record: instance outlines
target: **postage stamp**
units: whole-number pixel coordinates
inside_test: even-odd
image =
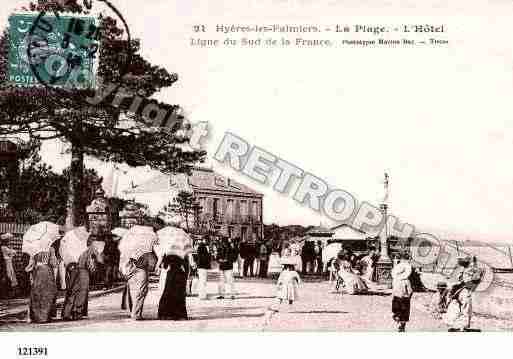
[[[95,88],[98,53],[100,42],[101,31],[95,18],[90,16],[62,15],[42,12],[38,13],[21,13],[13,14],[9,19],[9,81],[15,85],[30,86],[39,85],[72,89],[88,89]]]

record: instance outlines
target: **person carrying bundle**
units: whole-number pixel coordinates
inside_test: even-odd
[[[444,321],[449,327],[449,331],[469,331],[472,317],[472,293],[480,282],[484,273],[477,265],[477,258],[475,257],[471,258],[467,256],[458,258],[458,265],[461,267],[461,271],[458,276],[459,282],[450,289],[448,296],[448,302],[447,311],[444,316]]]

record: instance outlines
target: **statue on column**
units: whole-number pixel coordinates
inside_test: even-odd
[[[383,183],[384,187],[384,195],[381,203],[383,204],[387,204],[388,203],[389,195],[389,176],[387,172],[385,172],[384,175],[384,179]]]
[[[389,256],[388,249],[388,230],[387,225],[389,193],[390,178],[387,172],[385,172],[384,177],[383,185],[384,191],[382,200],[380,204],[380,209],[384,217],[384,226],[380,234],[380,257],[376,265],[376,272],[378,283],[390,285],[391,283],[391,275],[392,263]]]

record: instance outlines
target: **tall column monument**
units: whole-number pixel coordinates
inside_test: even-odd
[[[391,276],[392,262],[389,256],[388,249],[388,221],[387,214],[388,210],[389,194],[389,185],[390,180],[389,175],[385,172],[383,186],[384,184],[384,194],[380,204],[380,209],[382,212],[384,220],[384,224],[382,229],[380,233],[380,256],[378,261],[376,264],[376,272],[378,284],[390,285],[392,280]]]

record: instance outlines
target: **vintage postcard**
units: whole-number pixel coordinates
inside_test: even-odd
[[[385,332],[388,338],[409,335],[398,333],[505,332],[513,330],[513,174],[510,158],[513,148],[513,20],[513,3],[507,1],[263,0],[3,0],[0,11],[0,334],[70,332],[78,342],[89,332],[126,333],[179,332]],[[47,345],[18,337],[5,353],[20,358],[53,358]],[[464,336],[484,334],[444,334]]]

